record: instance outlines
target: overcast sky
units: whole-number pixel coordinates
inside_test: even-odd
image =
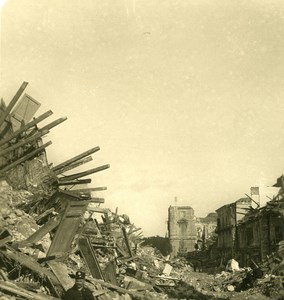
[[[96,195],[105,197],[105,206],[113,210],[118,206],[118,212],[128,214],[132,222],[143,229],[144,235],[164,235],[166,231],[167,210],[170,205],[191,205],[197,216],[205,216],[223,205],[237,200],[249,192],[251,186],[274,184],[284,170],[284,4],[282,0],[207,0],[167,0],[163,1],[143,0],[6,0],[1,11],[1,95],[8,104],[23,81],[29,82],[26,92],[42,104],[37,116],[50,109],[55,113],[47,122],[66,115],[68,120],[52,130],[48,137],[53,143],[47,150],[48,161],[57,164],[95,146],[100,146],[101,150],[93,155],[94,160],[83,168],[90,169],[107,163],[111,165],[110,169],[93,175],[91,186],[107,186],[108,190]]]

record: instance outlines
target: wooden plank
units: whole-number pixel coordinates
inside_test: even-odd
[[[38,225],[39,224],[40,224],[42,220],[51,214],[55,212],[55,208],[53,207],[52,207],[36,217],[34,219]]]
[[[20,246],[22,244],[26,244],[35,243],[42,239],[45,235],[58,226],[60,222],[60,216],[56,216],[48,221],[48,222],[35,232],[24,241],[20,242]]]
[[[21,264],[32,270],[37,273],[41,276],[45,275],[46,276],[51,280],[54,282],[58,282],[58,281],[51,271],[43,267],[33,258],[27,255],[20,252],[18,252],[11,248],[6,246],[8,250],[1,250],[1,253],[8,258],[20,263]]]
[[[79,160],[65,167],[63,167],[60,169],[53,172],[57,175],[58,175],[66,172],[70,170],[78,167],[93,160],[94,159],[90,156],[86,156],[88,157]]]
[[[133,256],[129,241],[128,236],[126,230],[126,229],[123,225],[122,230],[126,246],[130,257],[131,257]]]
[[[105,165],[82,172],[74,174],[60,178],[59,179],[60,182],[71,180],[77,179],[91,174],[96,173],[103,170],[107,169],[111,166],[108,164],[106,165]]]
[[[31,158],[45,150],[45,148],[52,144],[51,140],[35,150],[26,155],[25,155],[19,159],[11,163],[0,170],[0,176],[3,176],[5,172],[11,169],[21,163]]]
[[[108,210],[107,208],[95,207],[89,207],[88,210],[92,212],[95,212],[105,214]],[[99,223],[98,226],[100,225]]]
[[[58,186],[73,185],[82,184],[86,184],[91,183],[91,179],[83,179],[79,180],[66,181],[58,182],[57,184]]]
[[[116,248],[119,253],[125,258],[129,258],[129,256],[127,252],[125,251],[124,250],[117,242],[116,244]]]
[[[72,190],[72,191],[77,192],[85,192],[100,191],[107,190],[107,187],[95,187],[93,188],[77,189]]]
[[[32,121],[22,127],[18,130],[16,131],[8,137],[0,141],[0,146],[1,146],[7,143],[14,138],[15,138],[25,131],[37,124],[48,117],[54,113],[50,110],[45,113],[41,115],[37,118],[36,118]]]
[[[60,299],[41,293],[37,293],[30,291],[29,291],[18,286],[11,282],[7,281],[0,281],[0,289],[6,291],[10,292],[10,293],[24,297],[25,299],[38,300],[53,300]]]
[[[66,264],[63,263],[58,261],[51,261],[47,263],[50,268],[58,280],[61,284],[64,290],[65,291],[66,291],[74,285],[74,282],[69,275],[68,269]]]
[[[52,171],[56,171],[73,163],[85,157],[90,155],[91,154],[100,150],[100,148],[98,147],[94,147],[68,160],[52,168]]]
[[[48,130],[48,131],[54,127],[58,126],[58,125],[67,120],[67,117],[62,117],[50,123],[39,129],[33,129],[30,134],[31,135],[33,135],[36,131],[40,130],[41,131]]]
[[[81,253],[93,277],[99,279],[104,280],[104,277],[99,264],[96,257],[95,253],[89,240],[87,237],[81,237],[78,242],[78,246]]]
[[[59,226],[53,239],[50,247],[48,251],[47,256],[56,255],[70,252],[71,245],[75,235],[77,232],[82,218],[87,208],[88,201],[84,201],[76,200],[78,201],[70,200],[67,206],[60,222]]]
[[[91,195],[89,195],[82,193],[76,193],[75,191],[71,190],[70,191],[64,190],[59,190],[59,191],[72,197],[74,197],[78,199],[86,200],[90,200],[91,199]]]
[[[24,139],[17,143],[7,148],[6,148],[2,151],[0,151],[0,156],[3,156],[16,149],[22,146],[32,142],[40,138],[44,135],[48,134],[50,132],[46,131],[41,131],[43,132],[38,132],[38,133],[34,135],[29,137],[29,138]]]
[[[90,202],[95,203],[104,203],[105,201],[105,199],[103,198],[99,198],[95,197],[97,198],[92,198],[91,197]]]

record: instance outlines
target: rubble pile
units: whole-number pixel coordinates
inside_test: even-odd
[[[0,175],[1,201],[0,218],[1,227],[0,242],[0,290],[6,298],[41,299],[60,299],[74,283],[74,274],[79,270],[87,274],[87,285],[97,299],[144,299],[161,298],[153,288],[152,279],[148,277],[145,267],[150,269],[150,262],[143,263],[138,250],[142,235],[141,229],[134,226],[127,215],[120,215],[100,206],[105,200],[94,195],[94,192],[105,191],[105,187],[90,188],[86,185],[92,181],[85,176],[108,169],[108,164],[70,175],[70,171],[91,161],[91,155],[101,149],[94,147],[56,166],[47,161],[46,149],[52,142],[44,143],[42,139],[52,129],[66,120],[66,118],[60,118],[40,128],[38,124],[53,114],[49,111],[32,119],[40,104],[27,94],[20,98],[28,84],[24,82],[7,107],[2,99],[1,101],[0,128],[1,133],[0,146]]]

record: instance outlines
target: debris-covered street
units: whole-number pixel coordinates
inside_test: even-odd
[[[145,238],[141,228],[137,228],[131,221],[131,216],[100,206],[105,200],[97,195],[107,187],[88,187],[85,176],[109,169],[108,164],[90,169],[86,171],[64,175],[69,171],[92,160],[91,154],[98,151],[99,147],[92,148],[54,167],[49,161],[46,148],[41,142],[41,136],[61,123],[63,119],[56,120],[41,128],[38,123],[42,120],[41,116],[18,126],[16,130],[2,117],[2,126],[8,129],[0,142],[2,163],[0,189],[1,208],[0,213],[1,228],[0,241],[0,281],[1,299],[68,299],[72,292],[72,287],[79,279],[84,281],[84,287],[94,299],[253,299],[283,299],[284,257],[284,240],[279,241],[273,251],[265,252],[268,248],[263,248],[261,253],[267,253],[264,258],[247,255],[245,261],[250,264],[241,267],[238,261],[231,258],[223,251],[226,247],[218,248],[221,231],[220,225],[206,237],[205,227],[199,232],[197,226],[205,222],[214,223],[215,215],[211,214],[207,219],[201,219],[197,222],[190,218],[193,213],[192,207],[169,207],[169,238]],[[283,221],[283,190],[280,189],[277,197],[261,210],[251,208],[233,230],[237,230],[241,242],[241,229],[249,222],[260,219],[268,214],[271,220],[275,215]],[[14,105],[19,99],[28,83],[24,82],[7,108],[2,104],[2,116],[8,117]],[[177,250],[175,240],[184,239],[191,243],[190,237],[193,232],[195,242],[194,248],[179,243]],[[29,111],[31,98],[26,95],[20,101]],[[187,234],[179,223],[187,224],[193,222],[193,227],[187,226],[192,232]],[[246,204],[249,199],[238,201],[233,205]],[[239,252],[231,246],[233,251],[241,257],[242,247]],[[228,205],[216,211],[219,212],[231,206]]]

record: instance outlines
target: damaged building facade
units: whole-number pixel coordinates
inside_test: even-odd
[[[178,254],[188,253],[186,252],[194,250],[194,246],[196,242],[196,232],[194,211],[192,207],[188,206],[170,206],[168,210],[168,230],[170,243],[172,247],[172,255],[175,256]]]
[[[196,250],[196,246],[197,244],[199,249],[204,249],[206,246],[206,241],[212,237],[215,233],[216,225],[217,213],[211,213],[207,215],[207,216],[203,218],[195,216],[193,207],[187,206],[170,206],[168,210],[168,234],[170,242],[172,249],[172,255],[175,256],[179,254],[182,255],[188,252]]]
[[[223,206],[216,210],[217,214],[217,233],[218,237],[217,242],[217,247],[224,257],[233,257],[235,254],[236,247],[238,239],[237,226],[238,222],[242,219],[251,205],[251,199],[247,198],[242,198],[232,203]]]
[[[198,250],[205,250],[213,245],[212,250],[218,257],[218,264],[223,263],[232,258],[237,259],[242,266],[249,266],[252,262],[259,263],[276,251],[279,244],[284,238],[284,198],[283,175],[277,179],[277,183],[272,187],[278,187],[277,194],[268,202],[264,206],[260,207],[260,202],[255,200],[249,196],[239,199],[231,203],[222,206],[216,210],[216,213],[210,213],[204,218],[196,217],[193,208],[189,206],[170,206],[168,210],[168,235],[172,249],[172,256],[181,255]],[[196,247],[197,243],[198,249]]]
[[[253,264],[259,263],[265,260],[277,250],[278,245],[284,238],[284,198],[283,189],[282,187],[277,195],[263,207],[253,207],[255,203],[250,197],[240,199],[232,203],[223,206],[216,210],[217,214],[217,248],[221,257],[221,261],[225,261],[231,258],[237,259],[242,266],[247,266]],[[282,182],[280,179],[278,182]]]

